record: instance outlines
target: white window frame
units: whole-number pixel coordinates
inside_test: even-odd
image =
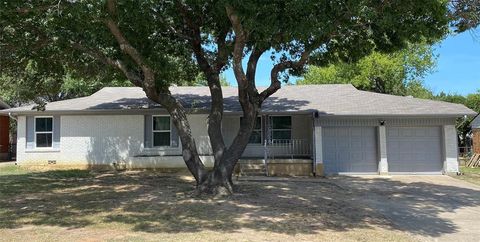
[[[54,117],[52,116],[35,116],[34,119],[34,128],[33,126],[34,132],[34,137],[35,149],[51,149],[53,148],[54,136]],[[38,131],[37,133],[36,127],[37,119],[39,119],[40,118],[51,118],[52,122],[52,131]],[[37,134],[51,134],[52,136],[52,141],[51,146],[47,147],[38,147],[37,140]]]
[[[151,143],[153,148],[171,147],[172,145],[171,138],[172,140],[172,121],[170,115],[152,115],[152,128],[151,126],[152,134],[152,138]],[[155,117],[168,117],[169,119],[169,123],[170,129],[168,130],[154,130],[154,121]],[[157,146],[155,146],[154,139],[155,133],[170,133],[170,140],[169,145]]]
[[[292,134],[293,128],[293,120],[291,115],[270,115],[271,123],[270,131],[269,131],[271,135],[270,140],[270,141],[279,140],[285,140],[283,139],[274,139],[273,136],[274,131],[290,131],[290,139],[288,140],[292,140],[293,136],[292,138],[293,132]],[[290,117],[291,124],[291,128],[289,129],[277,129],[273,128],[273,118],[275,117]]]
[[[253,131],[260,131],[261,137],[261,139],[259,143],[251,143],[250,140],[250,136],[249,139],[248,145],[262,145],[264,141],[263,123],[263,119],[262,115],[260,115],[256,117],[257,118],[255,119],[260,118],[260,129],[255,129],[255,126],[252,132],[253,134]],[[240,117],[240,122],[243,117],[244,116]]]

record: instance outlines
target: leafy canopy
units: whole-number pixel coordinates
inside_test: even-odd
[[[249,33],[245,52],[255,47],[283,54],[278,62],[299,58],[305,50],[311,51],[311,62],[322,63],[330,59],[355,60],[367,54],[373,49],[380,51],[391,51],[404,47],[406,41],[417,42],[426,38],[440,38],[447,30],[447,10],[445,1],[391,1],[385,2],[358,0],[352,1],[258,1],[254,0],[238,1],[130,1],[118,1],[114,18],[125,37],[155,72],[157,85],[163,87],[195,79],[198,71],[198,63],[191,57],[195,55],[190,42],[193,33],[186,25],[193,24],[201,26],[201,42],[204,54],[210,59],[217,55],[219,48],[217,40],[222,37],[226,40],[226,48],[231,50],[235,36],[224,6],[231,6],[240,17],[244,28]],[[128,68],[141,77],[142,71],[124,51],[105,25],[105,20],[108,16],[104,1],[41,1],[3,1],[0,7],[1,49],[9,55],[2,55],[2,72],[14,68],[24,69],[28,61],[32,60],[41,65],[47,60],[61,63],[51,72],[60,72],[65,65],[85,76],[94,76],[106,71],[106,57],[123,62]],[[299,65],[294,72],[303,69]]]
[[[415,45],[411,44],[407,48],[391,53],[385,53],[375,52],[361,59],[357,62],[339,62],[328,65],[324,67],[310,66],[305,74],[303,79],[296,82],[299,84],[343,84],[350,83],[359,89],[363,90],[396,95],[412,95],[420,97],[428,97],[428,91],[423,88],[422,81],[426,74],[430,73],[436,65],[436,58],[430,45],[424,44],[419,44]]]

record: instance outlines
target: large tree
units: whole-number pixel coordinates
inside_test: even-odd
[[[414,43],[439,38],[446,33],[449,21],[447,2],[438,0],[373,1],[369,0],[341,1],[271,0],[231,0],[115,1],[5,1],[0,4],[0,37],[2,52],[13,53],[15,58],[43,45],[50,46],[53,50],[44,58],[56,58],[64,64],[87,75],[93,75],[106,69],[122,74],[134,85],[142,88],[149,99],[162,105],[170,114],[181,139],[184,159],[188,168],[197,181],[197,190],[202,193],[233,192],[232,172],[247,144],[263,102],[281,88],[282,80],[287,80],[287,74],[300,74],[307,63],[324,63],[332,60],[355,61],[375,50],[381,52],[391,52],[405,47],[407,42]],[[200,70],[206,78],[211,95],[211,106],[208,118],[208,131],[215,161],[213,169],[209,172],[200,159],[187,117],[187,111],[169,91],[169,87],[184,73],[196,75],[195,70]],[[230,66],[233,70],[238,87],[238,100],[244,113],[238,132],[231,145],[227,147],[222,136],[221,126],[224,110],[220,73]],[[257,90],[255,78],[259,57],[268,53],[277,59],[271,70],[271,83],[266,89]]]

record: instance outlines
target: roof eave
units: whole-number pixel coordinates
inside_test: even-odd
[[[3,109],[7,109],[11,108],[9,105],[1,100],[0,101],[0,109],[3,108]]]
[[[352,117],[375,118],[415,118],[413,117],[419,118],[417,117],[424,118],[433,118],[437,117],[446,118],[452,117],[450,118],[458,118],[466,116],[469,117],[473,117],[477,114],[475,113],[467,113],[445,114],[424,114],[418,113],[420,114],[323,114],[318,116],[321,117],[341,117],[345,118]]]
[[[465,116],[472,117],[477,116],[476,112],[447,113],[431,114],[424,114],[420,113],[416,114],[341,114],[326,113],[318,110],[301,110],[279,111],[267,110],[260,113],[263,114],[270,114],[274,115],[285,114],[290,114],[294,113],[299,114],[309,114],[317,112],[319,117],[337,117],[346,118],[350,117],[373,118],[404,118],[415,117],[432,118],[436,117],[449,118],[457,118]],[[106,109],[84,110],[48,110],[44,111],[28,110],[18,110],[18,111],[6,109],[4,110],[0,110],[0,115],[11,115],[15,116],[24,115],[52,114],[75,115],[80,115],[84,114],[88,115],[109,114],[133,114],[164,113],[168,112],[164,109]],[[191,114],[208,114],[209,110],[207,109],[188,109],[187,112]],[[242,114],[242,111],[227,111],[226,109],[225,114]]]

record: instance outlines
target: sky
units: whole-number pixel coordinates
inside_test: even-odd
[[[464,95],[475,92],[480,89],[480,26],[474,33],[470,32],[466,32],[453,36],[447,38],[439,44],[435,46],[435,52],[439,55],[436,69],[433,73],[426,77],[425,84],[437,93],[441,91],[449,93],[455,93]]]
[[[438,56],[437,62],[437,66],[434,71],[425,78],[425,85],[436,93],[442,92],[464,95],[475,92],[480,89],[480,26],[476,32],[476,36],[470,32],[465,32],[461,34],[450,36],[435,46],[435,52]],[[268,86],[270,81],[269,77],[273,63],[270,59],[268,54],[264,54],[259,61],[258,65],[256,78],[257,82],[257,86]],[[228,69],[224,74],[228,81],[235,87],[236,84],[232,69]],[[291,78],[294,83],[296,78]]]

